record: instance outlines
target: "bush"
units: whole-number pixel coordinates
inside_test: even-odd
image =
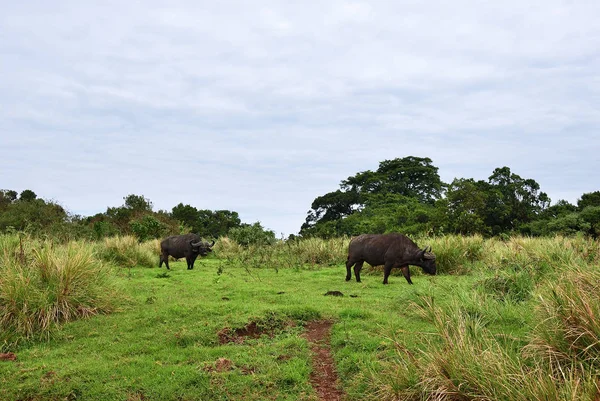
[[[240,227],[236,227],[229,230],[228,236],[234,240],[239,244],[243,246],[256,245],[273,245],[276,241],[275,234],[273,231],[264,229],[259,222],[257,222],[251,225],[244,225]]]

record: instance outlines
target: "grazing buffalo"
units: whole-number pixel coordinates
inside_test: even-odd
[[[189,270],[193,269],[194,263],[198,255],[205,256],[212,251],[211,247],[214,245],[215,241],[211,243],[205,242],[196,234],[188,234],[184,235],[169,236],[161,242],[161,251],[159,267],[160,268],[164,262],[167,268],[170,269],[168,262],[168,257],[171,256],[178,259],[179,258],[185,257],[187,262],[187,269]]]
[[[384,277],[383,284],[387,284],[392,268],[400,268],[404,276],[409,284],[413,284],[410,277],[409,265],[413,265],[420,266],[427,274],[436,275],[435,255],[426,248],[422,250],[410,239],[404,235],[396,233],[389,234],[364,234],[352,239],[349,246],[348,257],[346,264],[347,273],[346,277],[346,281],[351,280],[351,268],[354,264],[354,272],[356,277],[356,281],[360,282],[360,272],[365,261],[373,266],[384,265]]]

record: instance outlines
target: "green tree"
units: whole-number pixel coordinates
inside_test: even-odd
[[[594,238],[598,238],[600,235],[600,206],[586,206],[580,213],[580,218],[586,223],[587,227],[587,233]]]
[[[318,223],[323,223],[338,220],[350,215],[360,207],[358,191],[352,190],[345,192],[338,190],[316,198],[313,202],[305,222],[302,227],[303,230],[306,230]]]
[[[491,210],[492,214],[487,215],[492,227],[497,226],[501,232],[511,231],[517,229],[519,225],[531,222],[550,204],[550,199],[545,192],[540,192],[540,187],[538,183],[532,179],[523,179],[519,175],[512,173],[508,167],[496,168],[489,178],[489,182],[493,189],[497,190],[501,197],[489,198],[493,199]]]
[[[218,210],[214,211],[208,210],[199,210],[192,206],[180,203],[172,209],[172,217],[180,221],[192,229],[193,232],[203,237],[214,238],[227,235],[230,229],[236,227],[240,227],[241,221],[237,212],[226,210]]]
[[[432,204],[441,197],[443,185],[438,173],[438,168],[432,165],[432,159],[409,156],[407,157],[381,161],[376,172],[367,171],[348,178],[341,183],[341,188],[345,191],[353,191],[361,194],[392,193],[416,199],[423,203]]]
[[[19,200],[22,201],[32,201],[36,199],[37,197],[37,195],[32,190],[27,189],[23,191],[22,191],[19,197]]]
[[[199,219],[198,234],[204,237],[214,238],[227,235],[231,229],[239,227],[242,225],[241,221],[237,212],[226,210],[218,210],[214,211],[206,210],[199,210]]]
[[[123,198],[124,199],[124,203],[123,207],[137,213],[151,212],[153,207],[152,202],[146,198],[142,195],[138,195],[130,194]]]
[[[273,231],[263,228],[259,221],[251,225],[249,224],[243,224],[239,227],[235,227],[230,230],[228,236],[243,246],[254,245],[273,245],[276,241],[276,237]]]
[[[0,213],[3,211],[12,203],[17,199],[17,193],[16,191],[8,190],[0,190]]]
[[[50,227],[62,224],[68,222],[68,215],[63,207],[53,202],[47,202],[42,199],[20,200],[8,204],[4,210],[0,213],[0,231],[4,231],[9,227],[19,230],[27,231],[33,234],[42,234],[47,231]]]
[[[161,238],[167,231],[167,227],[163,224],[155,217],[152,215],[146,214],[142,218],[130,221],[131,230],[141,243],[142,242],[150,239],[154,239]]]
[[[195,207],[185,204],[180,203],[171,209],[171,216],[185,225],[192,228],[192,232],[193,231],[197,233],[200,216],[199,211]]]
[[[600,191],[596,191],[594,192],[588,193],[584,193],[581,197],[577,202],[577,206],[580,211],[584,209],[589,206],[594,206],[592,207],[600,206]]]
[[[364,233],[375,233],[400,232],[411,235],[426,232],[431,232],[437,230],[436,221],[436,210],[434,206],[427,203],[423,203],[415,198],[397,194],[385,194],[379,193],[366,196],[364,208],[348,217],[338,221],[338,231],[345,235],[356,235]]]
[[[408,213],[416,208],[407,206],[406,199],[414,199],[417,204],[428,205],[432,208],[435,203],[441,196],[444,186],[439,176],[437,167],[433,166],[431,159],[411,156],[380,162],[378,170],[361,172],[342,181],[339,190],[317,197],[313,202],[300,232],[304,236],[314,235],[323,237],[353,233],[359,230],[388,231],[401,226],[407,228],[406,224],[397,224],[385,214],[399,214],[398,210]],[[422,219],[426,216],[430,223],[431,212],[418,212]],[[394,199],[401,199],[403,203],[394,206]],[[415,221],[415,216],[406,216],[406,221]],[[410,227],[425,226],[425,224],[417,222]],[[369,223],[365,222],[358,224],[360,219],[368,219]],[[389,198],[382,204],[382,199]]]
[[[448,186],[445,199],[443,203],[447,214],[447,219],[448,231],[468,235],[479,233],[484,234],[488,234],[490,229],[485,220],[488,202],[489,189],[489,185],[481,180],[477,182],[472,179],[454,179],[452,183]]]
[[[574,205],[565,200],[560,200],[555,204],[550,206],[545,209],[539,214],[542,219],[548,219],[557,218],[564,215],[576,212],[579,209]]]

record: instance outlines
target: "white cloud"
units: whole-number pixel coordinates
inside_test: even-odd
[[[583,193],[599,190],[593,176],[599,165],[600,27],[595,20],[600,11],[598,1],[526,1],[490,2],[346,1],[293,3],[267,0],[256,3],[236,1],[210,2],[105,2],[94,4],[68,1],[4,4],[0,21],[0,123],[2,187],[21,190],[29,187],[43,197],[56,199],[75,212],[91,214],[122,203],[122,197],[130,193],[144,194],[159,208],[169,209],[181,201],[201,208],[236,210],[248,223],[257,220],[277,232],[297,233],[314,198],[337,188],[340,181],[357,172],[376,168],[381,160],[412,155],[432,158],[446,182],[456,177],[487,178],[496,167],[509,166],[516,174],[537,180],[553,199],[575,200]]]

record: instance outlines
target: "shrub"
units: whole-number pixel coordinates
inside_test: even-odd
[[[239,227],[235,227],[229,230],[228,236],[233,239],[239,244],[243,246],[256,245],[273,245],[276,241],[275,234],[273,231],[264,229],[259,222],[257,222],[251,225],[244,225]]]

